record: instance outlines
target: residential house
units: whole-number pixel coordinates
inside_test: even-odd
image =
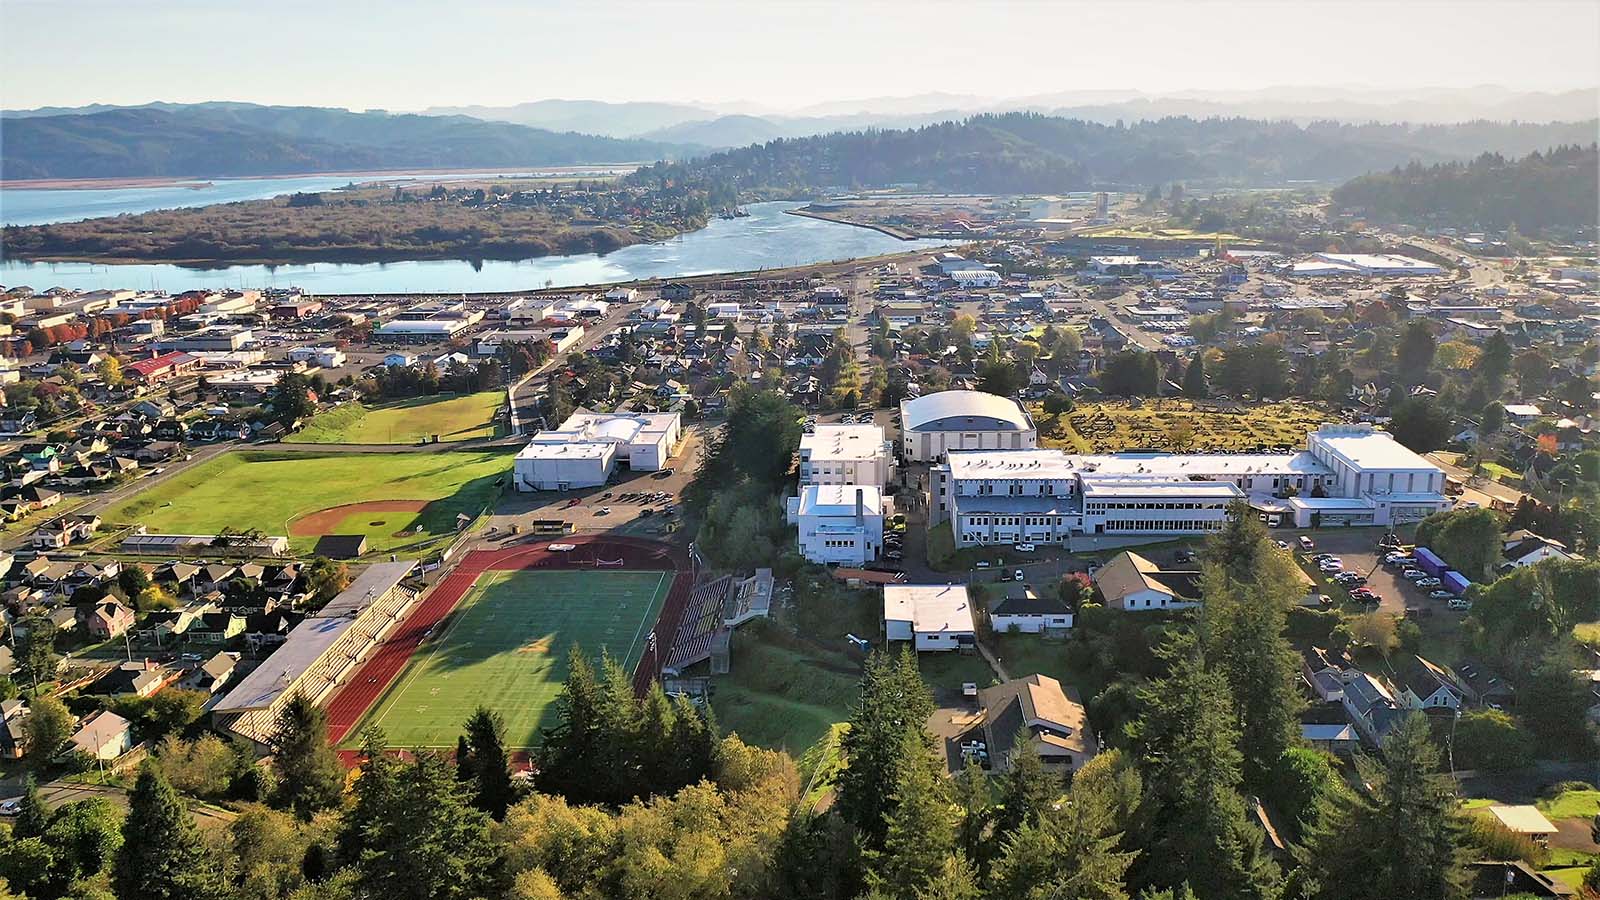
[[[1316,749],[1342,756],[1350,756],[1359,747],[1360,737],[1356,730],[1349,723],[1301,723],[1302,737],[1309,745]]]
[[[1519,529],[1503,537],[1500,569],[1504,571],[1514,568],[1529,566],[1546,559],[1573,559],[1574,557],[1563,543],[1545,538],[1525,529]]]
[[[34,532],[31,538],[31,543],[35,550],[57,550],[89,539],[100,524],[100,518],[95,514],[66,516],[47,523]]]
[[[176,639],[186,634],[199,620],[205,613],[218,611],[218,607],[204,603],[195,603],[181,609],[165,611],[157,611],[149,614],[136,632],[136,637],[140,640],[162,646],[168,646]]]
[[[24,724],[29,712],[27,705],[20,699],[0,700],[0,758],[19,759],[24,755],[26,737]]]
[[[169,668],[148,660],[126,662],[102,675],[86,688],[86,694],[108,696],[136,695],[142,697],[152,696],[177,680],[182,674],[181,670]]]
[[[1402,708],[1416,710],[1442,709],[1459,709],[1462,702],[1462,693],[1450,671],[1420,656],[1398,660],[1395,674],[1391,681],[1394,697]]]
[[[973,650],[976,642],[976,630],[971,603],[965,585],[885,585],[883,622],[888,640],[911,641],[917,651]]]
[[[1199,603],[1199,572],[1194,570],[1165,570],[1144,556],[1128,551],[1122,551],[1093,574],[1092,578],[1107,607],[1125,611],[1144,611],[1189,608]]]
[[[1380,745],[1391,729],[1400,721],[1401,707],[1387,687],[1379,680],[1360,670],[1347,670],[1342,703],[1353,724],[1365,739],[1376,745]]]
[[[116,600],[106,600],[80,611],[80,617],[88,634],[97,639],[104,640],[120,637],[135,624],[135,612]]]
[[[132,723],[107,709],[91,714],[71,737],[71,743],[76,750],[103,761],[114,760],[130,751],[134,747]]]
[[[1302,662],[1301,673],[1318,700],[1329,703],[1342,702],[1344,694],[1344,681],[1346,671],[1353,667],[1353,661],[1348,654],[1342,651],[1336,652],[1313,646],[1301,651]]]
[[[203,690],[211,694],[216,694],[228,684],[235,670],[237,663],[234,657],[225,652],[219,652],[193,669],[180,681],[180,687],[190,690]]]
[[[982,719],[976,731],[980,731],[993,769],[1002,772],[1009,770],[1017,736],[1026,732],[1036,752],[1049,770],[1064,773],[1075,772],[1098,752],[1099,741],[1090,730],[1085,709],[1076,690],[1049,676],[1035,674],[982,689],[977,693]],[[969,731],[969,738],[977,737]]]
[[[244,617],[232,612],[218,611],[201,614],[199,618],[185,633],[186,640],[192,643],[214,644],[221,645],[244,633],[247,622]]]
[[[1005,596],[989,608],[990,625],[997,634],[1013,631],[1025,633],[1063,633],[1074,625],[1074,612],[1065,602],[1055,597],[1038,595],[1030,588],[1019,583],[1007,584]]]

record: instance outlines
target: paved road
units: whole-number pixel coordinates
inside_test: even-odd
[[[40,793],[46,805],[52,809],[69,803],[92,799],[105,799],[124,810],[129,806],[127,789],[111,785],[97,785],[57,780],[40,785]],[[225,826],[237,817],[235,813],[219,808],[192,802],[188,805],[198,825],[209,827]],[[20,795],[22,788],[20,781],[9,780],[0,784],[0,795],[7,797]]]
[[[1122,307],[1121,302],[1130,298],[1136,299],[1136,295],[1131,292],[1110,300],[1088,300],[1087,305],[1094,314],[1104,317],[1115,324],[1138,349],[1150,352],[1164,349],[1164,345],[1155,337],[1143,331],[1135,324],[1121,317],[1120,311]]]
[[[1477,478],[1472,475],[1471,471],[1441,459],[1438,453],[1430,453],[1425,455],[1427,459],[1437,465],[1451,477],[1460,481],[1471,489],[1487,495],[1495,499],[1514,505],[1523,498],[1523,494],[1511,487],[1489,478]]]

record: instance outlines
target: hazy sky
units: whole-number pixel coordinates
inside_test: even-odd
[[[221,99],[401,110],[460,104],[498,105],[551,97],[615,100],[750,101],[761,106],[792,107],[828,100],[943,92],[1009,97],[1077,89],[1250,89],[1281,85],[1392,87],[1502,85],[1518,88],[1557,89],[1600,84],[1600,0],[1271,0],[1118,0],[1039,2],[838,0],[524,0],[366,0],[0,0],[0,45],[9,61],[0,77],[0,106],[17,107]]]

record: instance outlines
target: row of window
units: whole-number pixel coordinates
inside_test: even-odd
[[[839,549],[845,549],[854,548],[858,546],[857,542],[853,540],[846,540],[824,539],[823,544],[824,548]]]
[[[1104,527],[1105,531],[1199,531],[1220,530],[1225,522],[1217,520],[1166,520],[1108,520]]]
[[[1225,510],[1227,503],[1171,502],[1090,502],[1086,506],[1088,512],[1101,512],[1109,510]]]
[[[1037,490],[1030,492],[1025,489],[1033,482],[1023,482],[1011,481],[1006,483],[1006,494],[1012,496],[1037,495],[1050,496],[1054,495],[1055,482],[1051,481],[1040,483]],[[976,485],[976,494],[986,496],[995,494],[995,485],[991,482],[985,481]]]

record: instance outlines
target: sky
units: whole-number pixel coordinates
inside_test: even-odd
[[[570,0],[447,0],[0,0],[0,47],[11,62],[0,79],[0,107],[217,100],[410,110],[440,105],[502,105],[547,98],[725,103],[755,111],[782,111],[833,100],[943,92],[1004,98],[1074,90],[1134,90],[1171,94],[1197,90],[1246,90],[1289,85],[1337,85],[1384,89],[1500,85],[1518,89],[1557,90],[1600,85],[1600,0],[1097,0],[964,0]]]

